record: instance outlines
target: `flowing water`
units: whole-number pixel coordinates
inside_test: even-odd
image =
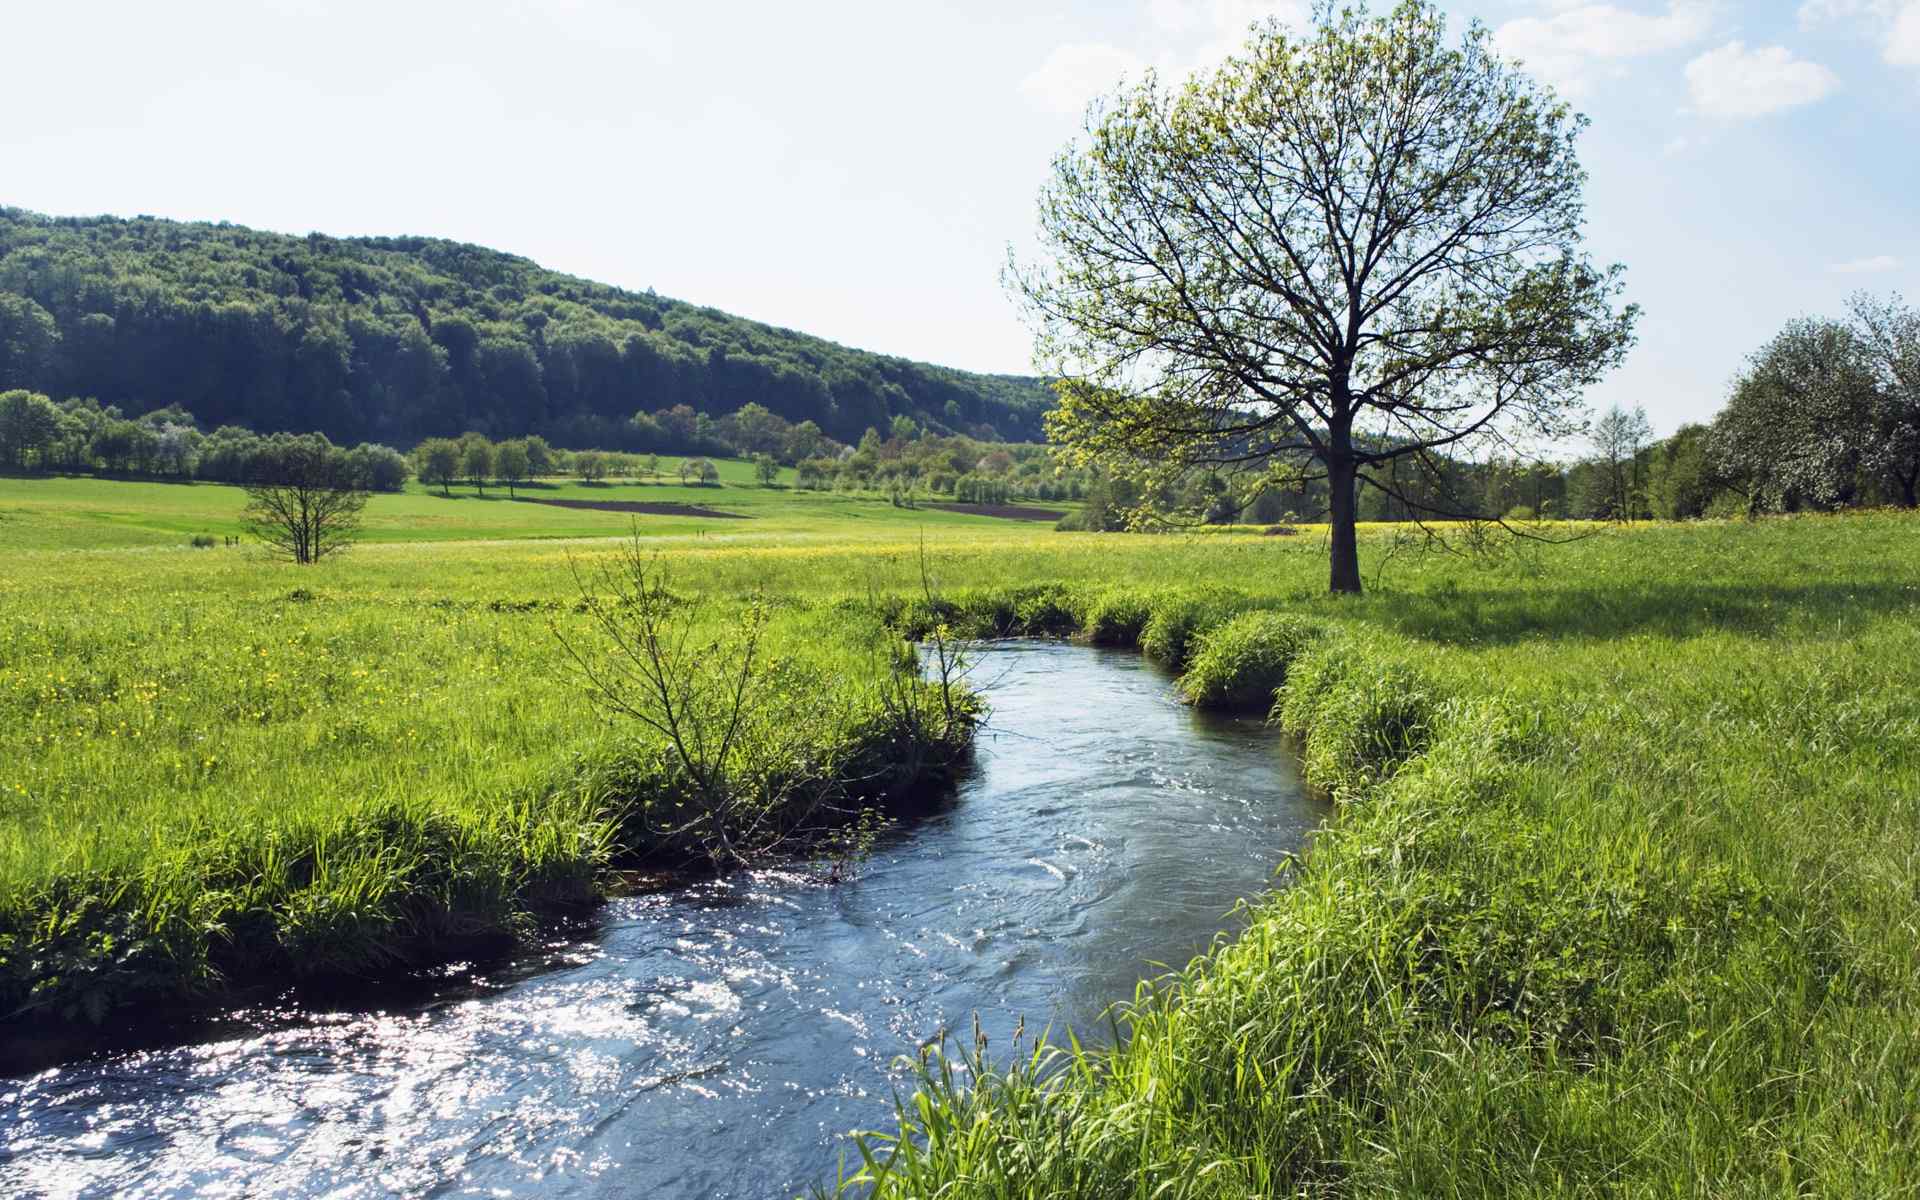
[[[829,884],[818,870],[762,870],[608,904],[594,925],[517,964],[452,976],[401,1008],[390,991],[366,1000],[386,1009],[319,1013],[278,1008],[234,1015],[220,1040],[159,1050],[125,1051],[0,1084],[0,1196],[547,1196],[784,1197],[830,1179],[851,1128],[887,1128],[894,1090],[911,1080],[899,1057],[950,1031],[964,1046],[976,1013],[993,1049],[1005,1050],[1018,1019],[1030,1030],[1068,1025],[1099,1040],[1105,1006],[1132,995],[1137,981],[1200,952],[1320,818],[1277,740],[1255,721],[1214,719],[1179,706],[1165,677],[1135,655],[1060,644],[1014,643],[981,650],[973,679],[994,705],[971,772],[948,808],[884,836],[853,880]]]

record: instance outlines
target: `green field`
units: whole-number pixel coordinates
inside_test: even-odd
[[[672,472],[679,460],[662,458],[664,479],[604,481],[545,480],[517,488],[513,499],[504,487],[490,487],[481,495],[469,486],[455,486],[448,495],[413,480],[402,494],[375,494],[364,513],[365,543],[620,536],[635,522],[629,514],[533,503],[538,500],[656,503],[693,506],[737,515],[737,520],[650,514],[639,519],[646,535],[841,541],[877,531],[884,536],[924,525],[1001,526],[1005,521],[928,507],[900,508],[880,496],[796,490],[788,468],[780,485],[765,488],[753,480],[751,463],[719,459],[720,486],[682,486]],[[196,534],[221,538],[242,533],[243,490],[225,484],[127,482],[80,476],[43,479],[0,477],[0,551],[180,546]]]
[[[1064,535],[1047,527],[742,485],[714,489],[635,485],[551,493],[658,497],[753,513],[752,521],[638,520],[683,597],[701,596],[700,635],[724,644],[758,594],[784,674],[769,685],[766,717],[834,762],[902,745],[883,720],[892,646],[937,625],[968,635],[1049,634],[1138,646],[1182,668],[1195,700],[1268,706],[1341,811],[1238,937],[1136,1002],[1122,1050],[1033,1068],[945,1074],[936,1059],[901,1144],[870,1140],[880,1196],[1625,1195],[1912,1195],[1920,1166],[1920,521],[1901,514],[1640,526],[1517,553],[1467,558],[1364,532],[1365,598],[1329,598],[1321,537]],[[187,549],[186,535],[233,529],[239,493],[215,486],[0,480],[0,984],[7,1006],[49,1019],[220,987],[259,969],[362,967],[474,932],[521,932],[552,904],[590,901],[641,837],[632,814],[665,793],[654,744],[588,705],[554,633],[587,636],[572,569],[606,561],[630,517],[408,492],[370,505],[367,544],[312,569],[271,563],[251,549]]]

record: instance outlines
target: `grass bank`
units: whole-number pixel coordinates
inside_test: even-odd
[[[748,591],[675,596],[690,704],[679,712],[690,736],[708,738],[704,759],[692,763],[657,732],[596,706],[564,646],[602,664],[619,658],[583,601],[563,550],[524,570],[543,593],[509,599],[442,587],[387,589],[364,574],[296,572],[233,556],[45,555],[0,598],[0,994],[0,1017],[95,1022],[141,1005],[205,999],[258,980],[383,972],[528,934],[542,916],[598,900],[620,867],[677,867],[803,844],[869,806],[886,811],[939,784],[970,738],[974,711],[965,700],[953,714],[919,681],[896,636],[844,609],[756,601]],[[737,713],[723,704],[752,613],[762,622],[752,682]],[[590,564],[618,562],[597,547],[583,552],[586,594],[601,595]]]
[[[1563,550],[1557,563],[1494,586],[1446,574],[1408,593],[1344,604],[1228,590],[1037,589],[1015,599],[983,594],[924,617],[979,628],[1022,628],[1137,645],[1186,669],[1181,684],[1198,703],[1269,705],[1274,726],[1298,739],[1309,779],[1339,799],[1339,819],[1250,911],[1248,929],[1121,1007],[1125,1041],[1113,1051],[990,1048],[929,1061],[894,1130],[864,1139],[865,1165],[845,1190],[883,1197],[1233,1197],[1293,1195],[1913,1195],[1920,1186],[1920,621],[1920,528],[1911,519],[1871,518],[1647,533]]]

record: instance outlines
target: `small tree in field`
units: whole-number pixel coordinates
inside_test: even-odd
[[[1390,465],[1405,458],[1427,478],[1446,478],[1445,456],[1484,457],[1579,430],[1582,391],[1625,354],[1636,309],[1615,310],[1620,268],[1594,268],[1581,252],[1584,175],[1574,151],[1584,120],[1500,56],[1478,24],[1451,46],[1437,6],[1409,0],[1384,16],[1321,5],[1316,28],[1298,38],[1269,23],[1213,76],[1170,91],[1150,76],[1092,110],[1086,139],[1059,156],[1039,204],[1043,261],[1008,274],[1036,329],[1036,360],[1062,382],[1048,428],[1074,461],[1141,476],[1150,497],[1193,471],[1297,475],[1304,463],[1329,485],[1331,590],[1360,592],[1356,491],[1363,483],[1424,511],[1440,511],[1403,492]]]
[[[584,482],[598,482],[605,477],[608,467],[606,456],[602,452],[591,450],[584,450],[575,453],[573,457],[574,473]]]
[[[778,464],[771,455],[763,453],[754,456],[753,463],[756,477],[762,486],[771,487],[778,479],[780,468]]]
[[[459,476],[461,468],[461,450],[459,444],[449,439],[437,438],[422,442],[415,450],[416,473],[423,482],[442,486],[444,495],[450,495],[450,486]]]
[[[461,469],[464,476],[480,495],[484,496],[484,487],[494,468],[494,446],[484,437],[470,433],[463,439],[461,451]]]
[[[538,478],[552,473],[555,469],[555,460],[553,451],[544,438],[538,435],[532,435],[522,440],[528,455],[528,473],[530,478]]]
[[[642,469],[649,480],[659,479],[660,474],[660,456],[656,453],[648,453],[641,460]]]
[[[499,444],[494,455],[494,470],[497,477],[508,486],[511,498],[516,483],[527,481],[530,473],[530,456],[525,441],[511,440]]]
[[[277,440],[256,457],[253,477],[244,487],[248,499],[242,523],[275,554],[306,566],[347,548],[360,528],[360,516],[370,494],[359,486],[348,456],[318,434]]]

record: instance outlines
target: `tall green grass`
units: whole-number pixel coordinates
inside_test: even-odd
[[[1121,1005],[1119,1046],[1092,1053],[1071,1042],[1009,1057],[969,1052],[924,1063],[895,1130],[862,1138],[862,1167],[843,1190],[883,1197],[1230,1197],[1296,1195],[1912,1195],[1920,1186],[1920,605],[1920,568],[1910,519],[1660,532],[1565,554],[1618,572],[1617,580],[1446,576],[1411,595],[1238,614],[1211,595],[1160,611],[1202,611],[1182,689],[1197,702],[1245,700],[1266,689],[1276,727],[1299,738],[1308,779],[1341,799],[1339,818],[1250,910],[1247,930]]]
[[[891,1196],[1559,1195],[1903,1195],[1920,1173],[1920,528],[1910,516],[1865,516],[1632,529],[1499,561],[1362,547],[1371,591],[1360,599],[1324,596],[1324,549],[1312,538],[1078,536],[982,523],[821,524],[718,538],[660,536],[678,587],[709,597],[716,637],[751,594],[768,598],[772,643],[807,683],[787,703],[878,686],[875,626],[993,636],[1043,634],[1142,647],[1178,665],[1195,703],[1257,706],[1297,739],[1311,780],[1341,799],[1338,818],[1251,908],[1246,931],[1132,1000],[1117,1050],[1077,1054],[1070,1044],[1011,1064],[1000,1047],[974,1072],[935,1060],[855,1189]],[[576,621],[567,556],[597,559],[599,543],[364,545],[340,563],[305,571],[188,547],[0,551],[0,969],[39,1011],[77,1010],[311,962],[357,971],[476,932],[510,935],[552,905],[590,900],[635,826],[626,820],[652,769],[629,733],[585,706],[547,624]],[[836,728],[864,775],[896,751],[851,717]]]
[[[725,813],[704,820],[681,763],[654,734],[600,711],[562,648],[562,638],[593,656],[614,653],[585,614],[563,551],[519,578],[545,596],[478,598],[432,587],[389,589],[361,574],[287,569],[184,552],[155,561],[140,555],[53,557],[0,611],[0,1016],[96,1019],[131,1003],[211,994],[253,979],[380,970],[462,951],[473,938],[518,938],[547,912],[596,900],[619,866],[697,864],[735,827],[751,824],[761,842],[801,836],[938,783],[966,741],[973,714],[903,710],[920,688],[899,682],[901,642],[871,619],[775,599],[760,671],[725,772],[739,776]],[[701,656],[727,656],[750,594],[717,591],[688,634]]]

